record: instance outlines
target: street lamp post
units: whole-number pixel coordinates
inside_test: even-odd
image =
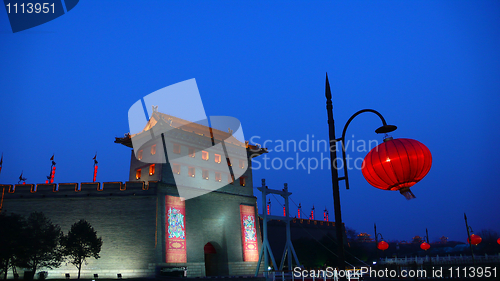
[[[475,265],[475,260],[473,251],[471,235],[470,233],[472,230],[472,228],[468,225],[467,218],[466,214],[464,212],[464,218],[467,230],[468,240],[468,241],[470,248],[471,254],[473,265],[474,267]]]
[[[348,126],[355,117],[364,112],[371,112],[376,114],[381,119],[383,126],[375,130],[376,133],[388,133],[397,129],[397,127],[393,125],[388,125],[382,115],[378,112],[372,109],[364,109],[357,112],[351,116],[344,127],[341,138],[337,139],[335,136],[335,125],[333,115],[332,97],[328,77],[326,74],[325,95],[327,100],[326,105],[328,117],[330,148],[330,158],[332,163],[331,170],[332,184],[334,205],[335,219],[336,233],[338,245],[338,250],[339,268],[344,270],[345,266],[344,243],[341,210],[339,184],[340,179],[345,181],[346,189],[349,189],[348,175],[345,152],[345,144],[344,146],[346,130]],[[342,152],[342,157],[344,168],[344,176],[339,178],[338,171],[336,145],[337,142],[341,142]]]
[[[378,263],[380,258],[379,259],[379,254],[378,249],[379,251],[378,244],[378,237],[379,235],[382,241],[384,240],[382,234],[377,232],[376,225],[374,222],[375,239],[376,256],[377,267],[378,267]]]
[[[426,250],[430,249],[430,244],[429,239],[428,230],[426,227],[426,233],[425,237],[426,239],[425,241],[421,243],[420,248],[425,251],[428,251]]]

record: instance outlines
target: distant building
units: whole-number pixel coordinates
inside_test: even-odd
[[[417,243],[419,244],[424,242],[424,239],[421,237],[417,235],[412,238],[412,243]]]
[[[440,239],[440,243],[446,244],[448,241],[448,237],[442,236]]]
[[[230,133],[204,126],[161,113],[155,109],[147,125],[142,132],[134,135],[127,134],[124,138],[116,138],[115,142],[132,148],[132,140],[144,140],[139,152],[132,150],[129,178],[126,182],[35,184],[0,185],[3,190],[3,211],[27,215],[34,211],[41,211],[66,233],[74,222],[84,218],[96,229],[98,236],[102,236],[103,244],[100,260],[90,259],[82,268],[82,278],[93,279],[95,273],[100,278],[117,278],[118,274],[124,278],[151,277],[165,275],[185,267],[189,277],[254,274],[262,241],[257,211],[256,198],[253,193],[252,163],[250,159],[268,151],[264,149],[238,140]],[[64,264],[59,268],[48,271],[48,278],[63,279],[68,272],[72,278],[78,270],[70,264]],[[188,200],[180,199],[178,185],[191,193],[202,195]],[[171,126],[168,135],[153,135],[163,126]],[[225,149],[218,149],[214,144],[225,142]],[[226,151],[235,150],[231,159],[226,158]],[[206,191],[221,185],[222,187],[211,192]],[[173,154],[164,153],[164,149],[171,150]]]
[[[370,234],[366,233],[361,233],[359,234],[358,234],[356,238],[356,242],[373,242],[373,239],[372,239]]]

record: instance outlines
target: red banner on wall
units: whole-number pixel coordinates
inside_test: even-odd
[[[244,261],[249,262],[257,262],[259,258],[258,245],[256,226],[255,208],[252,206],[240,205],[241,227],[242,235],[243,251],[243,255]]]
[[[165,199],[166,221],[166,231],[165,235],[166,239],[166,263],[187,263],[186,244],[185,212],[185,201],[178,197],[166,195]]]

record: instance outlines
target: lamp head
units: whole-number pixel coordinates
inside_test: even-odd
[[[397,126],[393,125],[384,125],[382,126],[375,130],[375,131],[377,134],[384,133],[388,133],[396,130],[397,128]]]

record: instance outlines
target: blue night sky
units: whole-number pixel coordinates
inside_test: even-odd
[[[391,135],[396,138],[412,138],[424,143],[433,154],[433,165],[428,175],[411,189],[418,199],[408,201],[396,191],[381,191],[369,185],[357,168],[350,171],[350,191],[341,183],[342,215],[347,226],[373,235],[373,222],[387,240],[409,240],[416,235],[424,236],[427,226],[431,242],[444,235],[452,240],[466,241],[466,233],[463,215],[466,211],[473,230],[492,229],[500,233],[499,147],[500,96],[500,1],[488,1],[250,1],[82,1],[65,15],[47,23],[18,33],[12,33],[6,12],[0,10],[0,91],[2,98],[0,105],[1,132],[0,149],[4,156],[0,183],[16,183],[22,170],[29,183],[43,183],[51,165],[49,159],[54,152],[57,165],[55,182],[87,182],[92,180],[94,153],[98,153],[99,168],[98,181],[127,181],[129,171],[130,149],[114,143],[114,139],[129,131],[127,113],[131,105],[144,96],[161,88],[195,77],[208,116],[223,115],[236,117],[241,121],[245,137],[273,149],[279,140],[328,140],[328,130],[324,91],[326,71],[329,76],[333,97],[337,137],[350,116],[360,109],[372,108],[382,113],[388,122],[400,128]],[[326,206],[333,221],[333,201],[330,173],[326,168],[309,171],[293,164],[294,169],[260,169],[254,171],[254,186],[260,186],[260,179],[265,178],[270,189],[281,189],[287,182],[294,201],[308,214],[314,203],[318,218]],[[382,136],[373,132],[381,123],[375,115],[365,114],[355,118],[346,135],[349,141],[382,141]],[[295,152],[291,146],[287,152],[271,152],[266,156],[276,161],[275,166],[287,158],[320,158],[326,151]],[[280,204],[272,197],[272,213],[282,214]],[[363,158],[367,152],[351,152],[351,158]],[[296,208],[292,203],[291,214],[296,215]]]

